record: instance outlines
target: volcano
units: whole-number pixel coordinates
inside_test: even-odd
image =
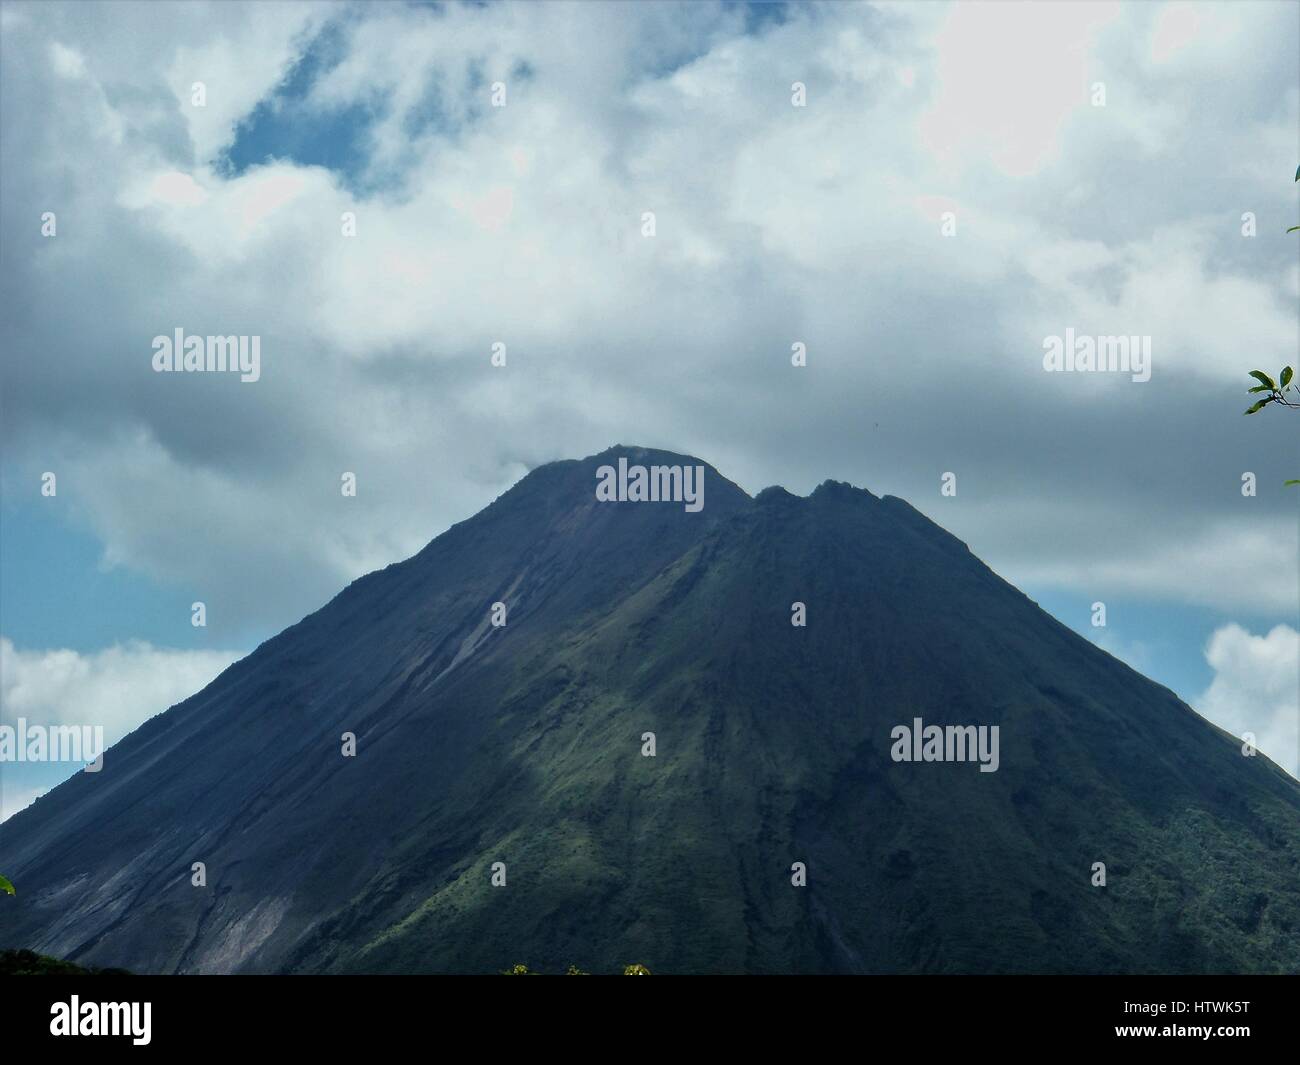
[[[616,971],[635,961],[658,973],[1294,972],[1300,970],[1300,784],[1161,688],[1057,622],[906,502],[828,480],[805,498],[771,487],[752,498],[700,459],[622,445],[592,458],[540,465],[478,515],[449,529],[412,558],[368,575],[107,751],[100,773],[79,773],[0,826],[0,867],[20,887],[17,899],[0,898],[0,945],[143,972],[499,972],[518,962],[540,971]],[[596,495],[602,469],[698,468],[703,504]],[[973,738],[964,758],[946,757],[965,734]]]

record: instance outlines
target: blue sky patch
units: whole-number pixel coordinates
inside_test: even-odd
[[[335,68],[345,56],[347,21],[330,22],[308,45],[273,93],[261,102],[238,124],[233,142],[217,162],[217,171],[225,177],[236,177],[253,167],[279,159],[305,166],[322,166],[339,174],[344,185],[354,192],[362,192],[369,134],[374,123],[384,115],[388,101],[383,97],[326,110],[309,106],[306,100],[314,83]]]

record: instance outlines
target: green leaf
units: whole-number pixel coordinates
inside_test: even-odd
[[[1300,230],[1300,226],[1294,226],[1287,229],[1288,234],[1295,231]]]
[[[1255,413],[1271,401],[1272,396],[1258,401],[1245,411],[1244,410],[1244,415],[1250,415]]]
[[[1280,384],[1282,388],[1286,388],[1292,379],[1293,375],[1292,367],[1287,366],[1282,369],[1280,377]]]
[[[1300,485],[1300,479],[1292,479],[1284,482],[1284,486]]]
[[[1248,389],[1248,393],[1269,392],[1273,391],[1266,385],[1258,385]]]
[[[10,895],[16,895],[15,889],[11,882],[6,878],[0,874],[0,890]]]
[[[1300,166],[1297,169],[1295,180],[1296,182],[1300,182]]]
[[[1252,370],[1247,374],[1258,380],[1261,384],[1265,385],[1271,390],[1276,390],[1276,385],[1273,379],[1263,372],[1259,370]]]

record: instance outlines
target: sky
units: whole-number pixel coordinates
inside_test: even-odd
[[[0,721],[103,725],[109,743],[186,696],[364,573],[409,556],[540,464],[631,443],[699,456],[752,494],[773,483],[803,495],[828,478],[905,498],[1051,613],[1291,770],[1300,773],[1300,487],[1300,412],[1272,408],[1244,418],[1250,368],[1274,374],[1300,350],[1297,165],[1300,161],[1300,6],[1295,3],[474,3],[151,2],[0,3]],[[260,337],[260,376],[155,372],[153,339],[175,331]],[[1046,344],[1066,335],[1147,337],[1150,374],[1045,370]],[[80,766],[0,763],[0,818],[10,815]]]

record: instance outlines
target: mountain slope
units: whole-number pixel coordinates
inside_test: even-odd
[[[590,459],[541,466],[475,518],[454,527],[410,560],[370,575],[108,751],[103,773],[77,776],[0,827],[0,860],[24,893],[0,912],[0,944],[139,971],[495,971],[520,960],[535,968],[611,970],[632,959],[659,971],[1295,971],[1300,968],[1300,787],[1264,757],[1251,757],[1174,697],[1060,625],[907,504],[829,481],[805,499],[771,488],[753,499],[707,467],[705,507],[595,500],[596,467],[618,461],[692,465],[699,460],[622,446]],[[983,774],[975,764],[893,762],[891,730],[918,717],[931,724],[1000,726],[1000,768]],[[808,887],[791,886],[791,863],[807,863]],[[207,863],[207,887],[190,886],[194,861]],[[807,627],[791,626],[793,602],[807,604]],[[357,735],[357,757],[340,755],[342,733]],[[493,602],[509,607],[504,628],[489,624]],[[1106,863],[1107,886],[1091,886],[1092,863]],[[506,886],[491,886],[492,863],[506,863]],[[641,756],[643,733],[655,733],[656,757]]]

